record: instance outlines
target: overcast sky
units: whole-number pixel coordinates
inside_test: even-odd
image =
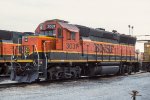
[[[121,33],[128,34],[129,34],[128,30],[128,26],[129,24],[134,26],[134,35],[150,34],[150,0],[0,0],[0,29],[18,31],[29,31],[34,32],[34,31],[38,25],[40,23],[46,20],[55,19],[61,19],[66,20],[73,24],[79,24],[95,28],[100,27],[104,28],[109,31],[110,31],[114,29]]]

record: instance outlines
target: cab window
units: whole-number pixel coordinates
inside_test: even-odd
[[[77,33],[73,32],[68,32],[67,35],[67,39],[70,40],[75,40],[75,34]]]
[[[55,36],[56,34],[55,35],[55,30],[50,30],[48,31],[44,31],[39,34],[43,35],[50,36]]]
[[[60,28],[58,28],[58,36],[56,37],[61,38],[62,38],[62,29]]]
[[[71,39],[74,40],[75,40],[75,32],[71,32]]]

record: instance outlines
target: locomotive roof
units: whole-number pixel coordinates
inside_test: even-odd
[[[68,21],[57,19],[54,19],[45,21],[46,22],[57,21],[58,22],[69,23]]]
[[[20,32],[15,31],[4,30],[0,30],[0,34],[4,33],[2,34],[7,33],[15,33],[13,32],[18,33]]]
[[[16,37],[17,36],[23,35],[21,34],[23,33],[13,31],[1,30],[0,31],[0,39],[8,40],[12,40],[11,39]],[[13,36],[14,36],[14,37],[13,38]]]
[[[77,26],[80,30],[80,35],[83,36],[87,37],[88,36],[102,37],[103,37],[107,38],[108,37],[109,39],[111,35],[111,38],[114,34],[115,35],[117,36],[121,34],[105,31],[97,28],[96,29],[87,27],[86,26],[78,25],[74,25]],[[105,37],[105,35],[109,35],[107,36]]]
[[[62,22],[58,22],[62,27],[68,29],[70,31],[75,32],[79,32],[78,26],[77,28],[75,25],[74,25]]]
[[[98,37],[100,39],[101,38],[105,39],[114,40],[118,41],[120,43],[131,44],[135,44],[136,40],[136,37],[132,37],[131,35],[120,34],[118,33],[110,32],[103,30],[96,28],[98,29],[90,28],[85,26],[79,25],[74,25],[77,26],[79,28],[79,32],[81,37],[92,37],[90,36],[94,37]]]

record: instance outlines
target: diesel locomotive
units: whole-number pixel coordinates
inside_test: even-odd
[[[15,81],[24,82],[33,82],[39,80],[55,80],[60,79],[77,78],[82,76],[86,76],[107,75],[111,75],[118,74],[118,75],[126,73],[131,74],[131,72],[138,72],[140,68],[139,63],[135,57],[135,48],[136,38],[132,36],[118,33],[117,31],[109,32],[104,29],[100,28],[92,28],[80,25],[70,24],[67,21],[56,19],[52,20],[48,20],[38,25],[36,29],[34,34],[26,35],[22,37],[21,45],[14,46],[14,51],[13,56],[11,60],[11,80]]]
[[[11,60],[11,56],[13,53],[13,47],[15,47],[19,45],[20,45],[19,39],[21,39],[22,33],[20,32],[8,31],[4,30],[0,30],[0,75],[7,75],[9,72],[9,68]]]
[[[143,56],[142,59],[143,57],[142,64],[142,70],[150,72],[150,41],[149,40],[145,40],[148,41],[144,43],[144,51]]]
[[[21,46],[22,36],[32,34],[29,32],[20,32],[10,31],[4,30],[0,30],[0,75],[9,75],[10,73],[10,68],[12,59],[12,55],[15,55],[13,54],[17,51],[15,51],[15,47],[19,46],[20,44]],[[18,56],[20,55],[16,55],[14,56]]]

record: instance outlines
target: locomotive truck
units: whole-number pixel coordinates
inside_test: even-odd
[[[118,74],[118,75],[126,73],[131,74],[131,72],[139,72],[139,64],[135,56],[135,48],[136,38],[132,36],[118,33],[117,31],[109,32],[104,29],[100,28],[92,28],[80,25],[70,24],[67,21],[56,19],[52,20],[48,20],[44,22],[39,24],[35,31],[34,35],[22,36],[22,44],[13,48],[16,52],[13,53],[13,58],[11,62],[11,80],[22,82],[33,82],[39,80],[53,80],[73,78],[78,78],[82,76],[88,76],[90,77],[98,75],[111,75]],[[18,54],[20,56],[14,56]]]

